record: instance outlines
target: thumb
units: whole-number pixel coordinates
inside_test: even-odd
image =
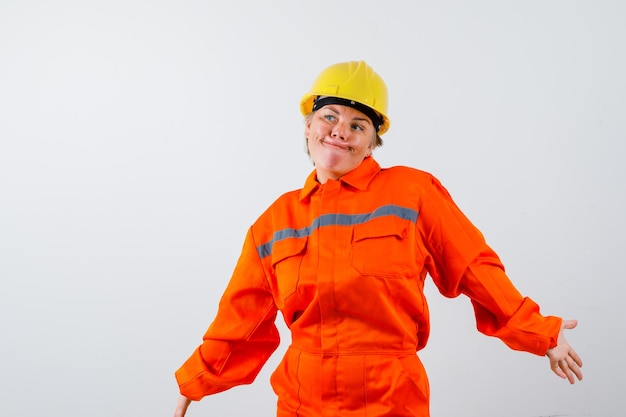
[[[562,328],[567,329],[573,329],[578,325],[578,321],[576,320],[565,320],[564,322],[563,320]]]

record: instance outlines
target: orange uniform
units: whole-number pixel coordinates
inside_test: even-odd
[[[274,323],[279,309],[291,332],[292,342],[280,364],[270,379],[278,398],[278,416],[368,416],[428,416],[429,388],[427,377],[416,353],[426,345],[429,333],[429,313],[423,290],[425,277],[430,274],[443,296],[454,297],[462,293],[470,297],[475,311],[478,329],[485,334],[498,337],[511,348],[541,355],[556,345],[561,318],[541,316],[537,304],[521,295],[510,282],[497,255],[485,242],[481,234],[460,211],[437,179],[425,172],[405,167],[382,168],[369,156],[361,165],[338,180],[319,184],[312,173],[301,190],[289,192],[280,197],[249,229],[239,261],[220,303],[217,315],[204,336],[203,342],[176,373],[181,393],[193,400],[242,384],[251,383],[279,343],[279,335]]]

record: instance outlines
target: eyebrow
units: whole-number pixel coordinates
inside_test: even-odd
[[[373,127],[373,123],[368,117],[364,117],[356,116],[352,118],[352,121],[362,121],[370,123]],[[338,115],[339,115],[339,112],[331,107],[333,105],[328,105],[323,107]]]

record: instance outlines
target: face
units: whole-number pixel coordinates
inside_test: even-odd
[[[309,153],[315,165],[317,178],[320,183],[324,183],[329,179],[337,179],[359,166],[363,159],[371,154],[376,136],[374,127],[370,119],[358,110],[347,106],[332,104],[323,107],[314,113],[306,122],[305,132]]]

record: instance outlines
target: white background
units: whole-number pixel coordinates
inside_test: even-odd
[[[444,299],[429,282],[428,294],[433,316],[431,342],[421,354],[431,379],[433,417],[458,416],[473,417],[624,416],[626,408],[622,379],[626,373],[623,307],[625,233],[626,3],[619,1],[329,1],[184,0],[34,1],[1,0],[0,9],[0,416],[170,416],[179,395],[173,374],[201,340],[236,261],[247,228],[281,192],[300,187],[312,167],[304,151],[303,127],[298,101],[322,69],[335,62],[365,59],[388,82],[392,126],[376,156],[382,166],[404,164],[430,171],[438,177],[500,255],[519,290],[542,305],[542,312],[580,320],[568,339],[584,359],[585,380],[573,386],[551,374],[546,358],[509,350],[502,342],[477,333],[468,299]],[[254,383],[192,404],[189,416],[273,416],[276,401],[267,381],[289,339],[282,326],[285,342]]]

